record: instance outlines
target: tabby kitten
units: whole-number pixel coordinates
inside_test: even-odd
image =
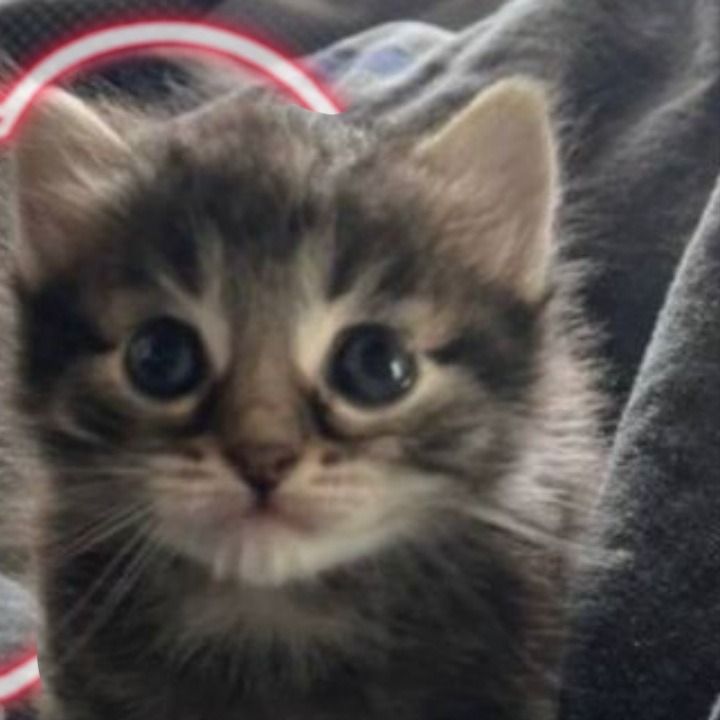
[[[34,559],[42,614],[43,720],[533,720],[552,716],[553,676],[559,659],[565,586],[576,531],[599,465],[591,396],[561,268],[553,250],[553,216],[557,193],[556,157],[542,91],[526,80],[501,81],[425,138],[389,139],[271,100],[232,95],[170,120],[114,123],[69,94],[54,90],[38,105],[15,146],[16,218],[14,281],[18,312],[17,407],[40,449],[44,478],[29,477],[37,509]]]

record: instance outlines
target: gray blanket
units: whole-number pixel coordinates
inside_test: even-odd
[[[562,720],[713,720],[720,688],[720,493],[713,487],[720,482],[720,42],[720,0],[513,0],[460,33],[414,22],[385,25],[338,42],[312,56],[317,69],[331,79],[348,102],[347,120],[382,122],[390,132],[427,127],[497,77],[517,72],[543,78],[553,90],[562,143],[566,187],[559,232],[564,254],[588,261],[590,268],[584,300],[589,316],[604,332],[602,350],[607,362],[607,388],[613,400],[606,427],[614,439],[612,463],[596,520],[597,542],[618,552],[619,562],[585,575],[578,586],[575,630],[565,673]]]

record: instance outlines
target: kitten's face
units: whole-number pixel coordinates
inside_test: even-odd
[[[536,263],[545,256],[549,190],[533,179],[528,189],[544,196],[505,213],[502,195],[467,193],[471,184],[446,175],[437,157],[451,157],[463,127],[452,127],[420,148],[366,148],[367,141],[330,120],[310,119],[287,109],[232,100],[163,128],[131,149],[88,116],[74,121],[96,124],[98,147],[87,169],[75,173],[65,159],[65,172],[93,187],[90,197],[52,198],[41,213],[36,188],[19,199],[27,252],[20,262],[26,405],[39,421],[52,455],[56,492],[91,515],[136,518],[152,543],[206,569],[211,577],[257,586],[303,581],[404,540],[412,540],[448,519],[501,503],[499,486],[531,420],[534,369],[543,343]],[[20,174],[43,179],[31,151],[20,151]]]

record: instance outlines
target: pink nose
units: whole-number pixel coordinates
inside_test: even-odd
[[[271,443],[249,444],[236,447],[229,454],[232,461],[239,471],[242,479],[261,498],[267,497],[285,480],[291,470],[297,463],[299,455],[299,449],[289,444]]]

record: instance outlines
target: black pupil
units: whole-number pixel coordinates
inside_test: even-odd
[[[335,389],[356,404],[368,406],[383,405],[397,400],[407,392],[414,382],[416,374],[415,358],[405,350],[400,339],[394,331],[384,326],[367,324],[354,327],[347,331],[341,339],[330,369],[330,380]]]
[[[190,392],[202,381],[204,373],[204,359],[199,338],[193,329],[180,321],[170,318],[162,318],[148,321],[138,329],[129,344],[126,359],[127,370],[132,381],[138,390],[157,399],[168,400],[180,397]]]

